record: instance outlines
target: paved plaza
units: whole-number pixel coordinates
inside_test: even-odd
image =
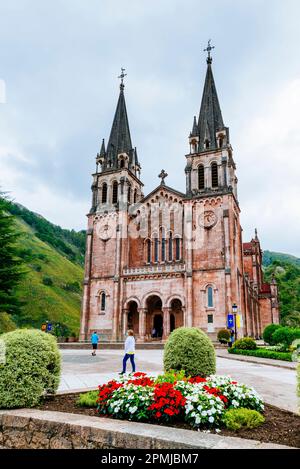
[[[274,405],[283,409],[298,412],[298,400],[296,394],[296,370],[287,368],[281,368],[259,363],[251,363],[229,358],[217,357],[217,373],[229,375],[234,379],[254,387],[267,403]],[[116,378],[122,367],[123,350],[98,350],[96,358],[92,356],[90,350],[62,350],[63,365],[61,382],[59,388],[60,392],[96,389],[98,385],[106,382],[110,379]],[[163,368],[162,364],[163,350],[136,350],[136,365],[137,371],[143,371],[156,375],[162,372]],[[131,370],[130,364],[128,360],[127,371]]]

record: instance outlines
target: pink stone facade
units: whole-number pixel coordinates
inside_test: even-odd
[[[163,176],[160,184],[149,195],[144,196],[137,158],[133,162],[130,150],[118,153],[114,163],[107,164],[109,151],[103,147],[97,157],[97,170],[93,177],[93,202],[91,211],[88,216],[88,223],[84,286],[81,321],[81,339],[87,339],[92,331],[97,330],[109,340],[123,340],[128,328],[133,328],[138,341],[165,340],[173,329],[182,326],[199,327],[214,339],[219,329],[227,328],[227,315],[232,313],[232,305],[236,304],[240,320],[237,332],[238,337],[246,336],[261,337],[264,326],[272,322],[279,323],[279,315],[276,283],[266,284],[263,279],[262,266],[262,253],[257,235],[248,243],[243,243],[240,221],[240,208],[237,196],[237,181],[232,149],[227,128],[219,126],[215,131],[215,145],[208,140],[201,146],[201,119],[206,118],[208,129],[210,122],[202,103],[198,125],[194,121],[194,127],[189,139],[190,153],[186,155],[186,193],[182,193],[166,185]],[[204,94],[215,93],[209,62]],[[121,102],[124,86],[121,90],[118,106],[126,104]],[[117,107],[115,119],[122,114]],[[105,166],[98,170],[98,163]]]

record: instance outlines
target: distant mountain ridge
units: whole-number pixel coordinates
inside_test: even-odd
[[[295,256],[289,254],[274,252],[268,250],[264,250],[266,251],[263,251],[263,264],[266,268],[267,267],[274,261],[285,262],[287,262],[296,266],[300,267],[300,259]]]

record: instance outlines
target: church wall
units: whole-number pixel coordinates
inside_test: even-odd
[[[223,270],[212,270],[208,271],[194,272],[193,277],[193,326],[202,328],[206,332],[215,333],[220,329],[226,327],[225,286],[225,275]],[[210,285],[213,289],[213,307],[208,307],[208,288]],[[213,324],[208,324],[208,315],[213,315]]]
[[[96,280],[91,280],[90,301],[90,312],[89,316],[88,329],[92,330],[96,329],[102,332],[105,331],[110,334],[112,329],[113,306],[114,300],[113,291],[114,293],[114,285],[113,278],[107,279],[103,279]],[[100,300],[100,293],[105,291],[106,299],[106,305],[104,313],[101,311]]]
[[[266,297],[264,298],[260,298],[259,301],[260,314],[261,324],[262,331],[263,331],[265,327],[273,322],[276,322],[275,318],[272,320],[271,298]]]

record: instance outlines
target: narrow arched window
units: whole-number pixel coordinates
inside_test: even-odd
[[[159,242],[158,238],[155,238],[154,241],[154,262],[158,262],[158,258],[159,252],[158,248],[159,246]]]
[[[220,137],[219,140],[219,148],[222,148],[223,146],[223,137]]]
[[[209,307],[213,307],[213,289],[210,285],[207,289],[207,306]]]
[[[169,237],[168,254],[169,261],[172,261],[173,259],[173,242],[172,233],[170,233]]]
[[[162,238],[161,245],[161,261],[164,262],[165,262],[166,258],[166,240],[163,236]]]
[[[100,308],[101,306],[101,311],[105,311],[106,305],[106,296],[104,292],[102,292],[101,295],[101,302],[100,300],[101,305]]]
[[[113,184],[113,190],[112,203],[115,204],[118,202],[118,183],[115,181]]]
[[[105,182],[102,187],[102,203],[107,203],[107,185]]]
[[[205,142],[204,147],[205,145],[205,149],[209,149],[210,145],[210,143],[208,139],[206,139]]]
[[[135,188],[134,193],[134,203],[136,203],[137,199],[137,191]]]
[[[125,164],[124,159],[121,159],[120,162],[120,168],[124,168]]]
[[[130,204],[131,202],[131,187],[129,186],[128,188],[127,199]]]
[[[151,263],[151,241],[149,238],[147,241],[147,263]]]
[[[176,260],[180,260],[181,256],[180,255],[180,238],[175,238],[175,252]]]
[[[212,187],[218,187],[218,167],[216,162],[213,162],[211,165],[211,173]]]
[[[199,165],[198,170],[198,188],[200,189],[204,189],[205,185],[204,180],[204,167],[203,165]]]

